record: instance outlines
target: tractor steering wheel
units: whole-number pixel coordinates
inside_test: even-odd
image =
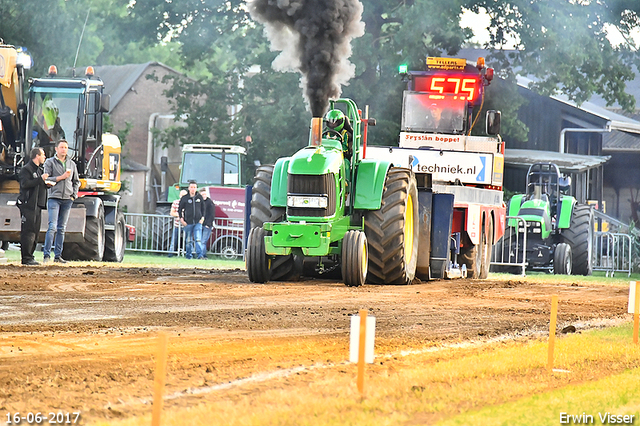
[[[342,140],[342,134],[339,132],[333,129],[328,128],[322,133],[322,137],[327,136],[336,136],[341,142]]]

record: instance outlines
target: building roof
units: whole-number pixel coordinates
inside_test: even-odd
[[[121,167],[122,171],[136,172],[141,171],[146,172],[150,170],[149,167],[146,166],[131,159],[125,157],[122,158]]]
[[[612,157],[608,156],[600,156],[560,153],[553,151],[510,149],[505,149],[505,164],[517,167],[527,168],[532,164],[538,162],[552,162],[557,165],[562,173],[580,173],[597,167],[607,162]]]
[[[126,94],[133,87],[135,83],[146,71],[151,66],[158,66],[166,68],[173,73],[180,74],[179,72],[159,62],[148,62],[141,64],[114,65],[98,66],[95,67],[95,74],[103,80],[105,88],[105,92],[111,96],[111,109],[114,109]]]

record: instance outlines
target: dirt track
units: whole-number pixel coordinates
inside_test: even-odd
[[[81,424],[89,424],[98,419],[127,417],[150,413],[157,331],[166,331],[170,337],[167,385],[168,407],[192,406],[207,398],[233,398],[234,392],[250,392],[269,385],[270,377],[259,374],[277,372],[287,376],[295,368],[305,368],[315,364],[340,365],[348,356],[349,316],[364,308],[377,318],[376,354],[384,354],[402,349],[421,348],[435,344],[541,332],[548,326],[550,294],[560,294],[559,327],[572,324],[581,329],[608,319],[625,317],[628,288],[594,284],[542,284],[518,279],[477,281],[473,280],[442,281],[402,286],[370,286],[348,288],[333,280],[309,280],[293,283],[250,284],[244,271],[215,271],[180,269],[91,267],[80,265],[27,268],[10,264],[0,269],[0,422],[6,421],[6,412],[81,411]]]

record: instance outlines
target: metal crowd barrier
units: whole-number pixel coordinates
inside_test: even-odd
[[[526,247],[527,241],[526,222],[522,217],[516,216],[507,216],[507,225],[504,236],[494,244],[492,254],[491,271],[506,271],[506,269],[519,269],[524,277],[527,264],[526,257]]]
[[[613,277],[615,272],[626,272],[629,277],[632,271],[632,237],[628,234],[604,232],[594,232],[593,256],[593,271],[606,271],[606,276]]]
[[[174,227],[174,217],[167,215],[147,214],[125,213],[126,223],[134,226],[136,230],[135,238],[127,243],[126,249],[131,251],[157,253],[166,255],[173,254],[183,256],[185,247],[184,233],[180,225],[179,230],[175,251],[169,251]],[[218,256],[223,259],[233,260],[243,258],[244,248],[243,243],[244,221],[240,219],[219,218],[214,220],[211,236],[206,243],[207,255]]]

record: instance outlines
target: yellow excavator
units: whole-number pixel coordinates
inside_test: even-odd
[[[0,100],[0,120],[2,128],[0,160],[0,240],[4,242],[19,242],[20,228],[19,209],[15,205],[19,189],[17,178],[20,168],[28,162],[28,152],[35,147],[42,147],[49,158],[54,155],[56,141],[64,137],[69,143],[69,155],[77,164],[81,184],[79,195],[72,208],[66,231],[63,258],[71,260],[122,261],[125,249],[127,229],[124,216],[119,204],[121,145],[118,136],[103,132],[103,114],[109,111],[109,95],[105,94],[103,82],[95,76],[92,67],[88,67],[84,76],[59,77],[55,66],[51,66],[47,77],[28,79],[28,98],[24,100],[25,72],[32,60],[18,48],[0,43],[0,81],[2,89]],[[41,232],[47,230],[47,219],[43,216]],[[40,233],[40,239],[44,240],[44,232]]]

